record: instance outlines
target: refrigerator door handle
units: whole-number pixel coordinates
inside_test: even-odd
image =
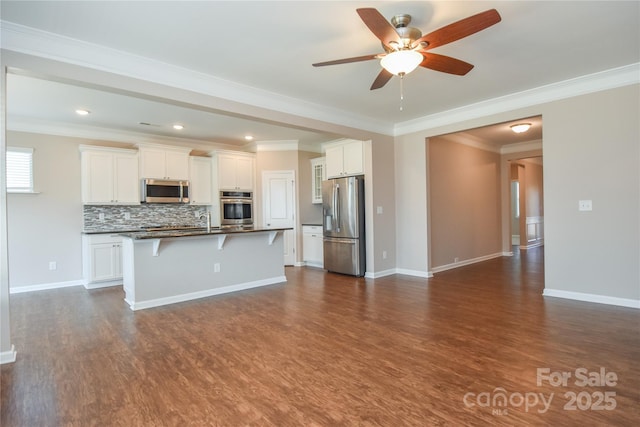
[[[341,218],[340,194],[340,188],[339,184],[336,184],[335,199],[335,203],[334,205],[336,209],[336,214],[335,216],[337,224],[336,225],[337,232],[340,232]]]

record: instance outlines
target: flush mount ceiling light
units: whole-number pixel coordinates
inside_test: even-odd
[[[243,138],[248,141],[252,141],[254,138],[254,137],[250,135],[247,135]]]
[[[184,126],[180,124],[174,124],[173,127],[175,130],[180,130],[184,129]]]
[[[513,132],[518,133],[522,133],[528,131],[531,126],[531,123],[518,123],[520,124],[515,124],[510,126]]]
[[[90,111],[83,109],[76,109],[75,111],[77,115],[85,116],[90,114]]]

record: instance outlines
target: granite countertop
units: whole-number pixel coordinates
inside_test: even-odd
[[[102,229],[102,230],[98,229],[92,230],[84,230],[83,229],[82,234],[112,234],[129,233],[140,232],[144,230],[141,228],[123,228],[121,229],[110,229],[106,230]]]
[[[213,228],[209,231],[205,228],[178,230],[146,231],[124,232],[116,232],[121,235],[136,240],[184,237],[228,234],[235,234],[250,233],[270,231],[280,231],[291,230],[291,227],[279,228],[268,228],[254,227],[250,228],[238,227],[231,227],[227,228]]]

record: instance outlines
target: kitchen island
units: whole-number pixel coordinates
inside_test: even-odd
[[[126,301],[132,310],[139,310],[267,285],[286,282],[284,271],[284,252],[283,231],[290,228],[232,228],[228,229],[199,229],[122,233],[123,284]]]

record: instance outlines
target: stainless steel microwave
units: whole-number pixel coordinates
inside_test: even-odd
[[[183,180],[170,180],[148,179],[142,179],[141,192],[141,203],[189,203],[189,181]]]

